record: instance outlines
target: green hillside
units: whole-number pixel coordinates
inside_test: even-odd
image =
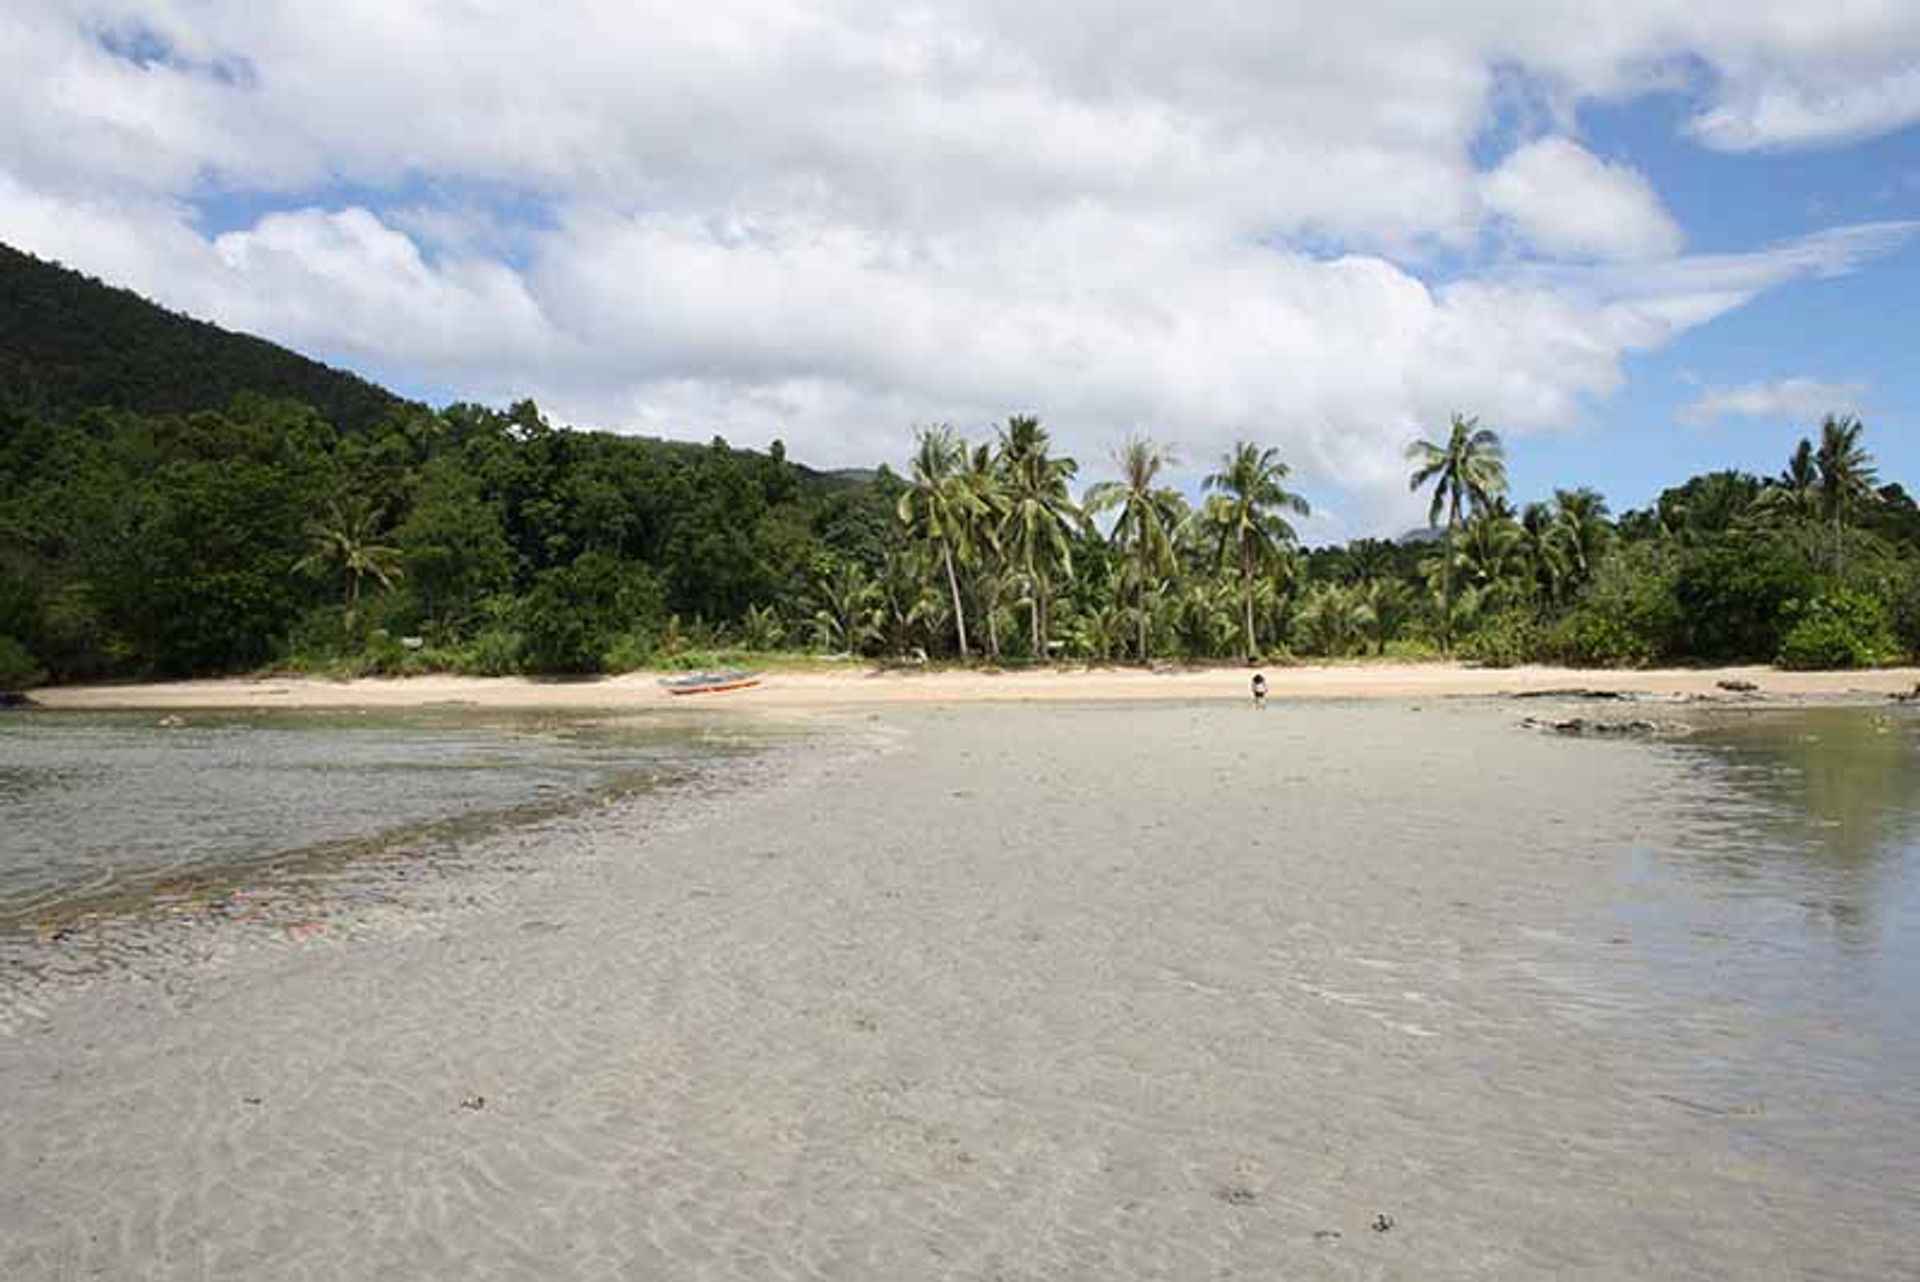
[[[162,415],[224,408],[241,392],[301,401],[345,431],[364,431],[405,403],[373,383],[259,339],[169,311],[135,294],[0,243],[0,404],[44,418],[59,418],[100,406]]]

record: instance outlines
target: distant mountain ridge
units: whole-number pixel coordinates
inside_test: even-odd
[[[58,419],[97,406],[161,415],[223,408],[244,391],[308,403],[343,431],[363,431],[410,403],[372,382],[307,358],[273,343],[168,310],[132,292],[0,243],[0,406]]]

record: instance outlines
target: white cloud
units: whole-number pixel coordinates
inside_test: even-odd
[[[1555,257],[1609,259],[1671,258],[1685,242],[1681,229],[1646,179],[1630,167],[1601,159],[1565,138],[1542,138],[1517,149],[1481,180],[1481,195],[1490,212],[1509,221],[1518,235],[1537,251]]]
[[[1810,426],[1826,414],[1857,413],[1867,386],[1861,382],[1827,382],[1805,377],[1793,377],[1767,382],[1756,382],[1726,387],[1709,387],[1680,412],[1684,421],[1701,423],[1732,416],[1786,420]]]
[[[12,109],[0,115],[0,238],[114,279],[174,305],[408,383],[494,398],[531,392],[562,420],[683,435],[785,436],[797,457],[833,464],[899,456],[908,423],[946,418],[976,427],[1014,410],[1037,409],[1085,460],[1139,426],[1177,444],[1196,473],[1238,433],[1281,444],[1310,483],[1353,490],[1350,519],[1399,519],[1404,438],[1461,407],[1517,432],[1563,427],[1622,385],[1622,361],[1789,280],[1848,271],[1912,233],[1906,224],[1844,229],[1743,254],[1679,257],[1683,234],[1644,176],[1571,140],[1580,104],[1684,83],[1701,101],[1694,132],[1711,146],[1807,145],[1915,119],[1907,88],[1920,48],[1920,6],[1859,5],[1835,16],[1789,0],[1677,10],[1666,0],[1614,0],[1602,25],[1583,6],[1504,0],[1295,3],[970,0],[880,8],[851,0],[574,0],[542,7],[422,0],[206,5],[189,0],[13,0],[0,15],[0,64]],[[1519,78],[1532,127],[1553,128],[1482,174],[1473,147]],[[1421,278],[1441,255],[1468,266],[1445,286]],[[1520,252],[1494,268],[1477,256],[1499,237]],[[279,212],[220,213],[229,191]]]

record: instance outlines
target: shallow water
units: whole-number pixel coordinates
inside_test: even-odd
[[[145,900],[217,893],[283,871],[302,875],[403,845],[442,846],[588,802],[653,787],[715,765],[747,745],[743,732],[696,720],[440,710],[355,712],[28,713],[0,719],[0,928],[53,925],[90,910],[136,908]]]
[[[819,755],[781,786],[742,788],[680,828],[651,828],[632,806],[592,807],[450,840],[448,888],[505,857],[552,871],[438,899],[413,930],[410,905],[357,933],[252,932],[276,942],[255,957],[206,949],[64,996],[50,983],[0,1048],[0,1273],[8,1276],[1106,1278],[1912,1277],[1920,1161],[1920,722],[1906,709],[1711,711],[1678,738],[1582,740],[1521,728],[1522,709],[1494,701],[1406,705],[925,708],[882,715],[889,752]]]

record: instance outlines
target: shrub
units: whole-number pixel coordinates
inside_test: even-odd
[[[1833,589],[1803,604],[1797,603],[1786,610],[1791,621],[1776,658],[1781,667],[1797,669],[1820,669],[1867,667],[1892,661],[1900,653],[1885,604],[1879,597],[1852,589]]]
[[[1554,661],[1572,666],[1612,668],[1645,667],[1658,656],[1650,639],[1627,619],[1591,606],[1583,606],[1567,616],[1554,626],[1544,639],[1543,652]]]
[[[465,648],[459,662],[460,669],[469,675],[492,676],[504,676],[517,672],[522,661],[523,639],[517,631],[501,625],[494,625],[481,630]]]
[[[1514,611],[1496,615],[1484,621],[1476,631],[1461,641],[1458,651],[1461,658],[1487,667],[1502,668],[1530,662],[1542,655],[1545,643],[1545,633],[1538,621],[1530,612]]]
[[[11,636],[0,634],[0,692],[14,692],[38,684],[45,676],[33,654],[22,644]]]

